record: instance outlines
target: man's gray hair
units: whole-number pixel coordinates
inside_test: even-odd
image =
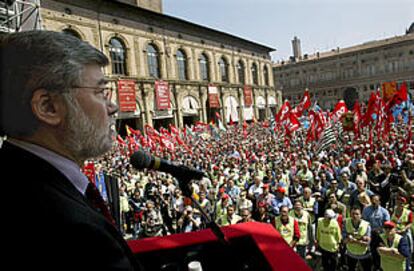
[[[19,136],[29,136],[38,128],[38,121],[33,115],[30,103],[33,92],[38,89],[43,88],[51,92],[60,93],[68,92],[73,86],[79,85],[84,67],[89,64],[96,64],[102,66],[108,65],[109,61],[104,54],[86,42],[65,33],[35,30],[31,31],[0,35],[0,71],[1,75],[0,92],[0,135]]]

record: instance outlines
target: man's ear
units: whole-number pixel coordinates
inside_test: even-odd
[[[46,124],[53,126],[59,125],[63,120],[65,115],[66,109],[63,102],[62,98],[57,94],[52,93],[44,89],[38,89],[34,91],[31,101],[31,105],[33,113],[38,120]]]

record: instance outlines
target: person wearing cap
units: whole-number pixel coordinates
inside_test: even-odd
[[[295,200],[293,210],[290,211],[290,216],[294,218],[298,223],[300,232],[300,237],[296,245],[296,251],[304,260],[306,257],[307,248],[310,243],[312,232],[312,223],[310,214],[305,210],[304,210],[302,202],[299,200]]]
[[[274,197],[271,201],[270,209],[274,216],[275,214],[275,216],[279,215],[280,209],[282,206],[286,206],[289,208],[287,209],[292,209],[293,206],[289,197],[285,196],[286,191],[285,188],[281,187],[278,187],[276,191],[276,197]]]
[[[383,227],[385,232],[380,234],[380,243],[378,249],[377,249],[381,259],[381,269],[384,271],[408,271],[406,261],[409,256],[409,246],[407,240],[400,235],[396,233],[396,226],[394,222],[390,221],[386,221]]]
[[[346,219],[344,224],[342,233],[344,242],[346,247],[346,251],[347,259],[349,270],[353,271],[356,270],[357,263],[359,261],[364,271],[371,271],[371,257],[370,248],[369,244],[371,240],[371,228],[368,222],[362,219],[361,218],[361,209],[354,207],[351,211],[351,217]]]
[[[322,256],[322,260],[323,270],[336,270],[338,261],[338,253],[341,241],[342,240],[341,229],[337,220],[336,219],[336,215],[334,211],[330,209],[327,209],[323,218],[318,218],[316,240],[315,244],[318,246]]]
[[[258,203],[263,201],[267,203],[267,205],[271,205],[271,202],[275,196],[274,194],[270,193],[270,184],[268,183],[264,183],[262,189],[263,187],[263,193],[258,196],[257,203],[258,205]]]
[[[238,199],[236,203],[236,207],[237,213],[240,213],[242,209],[247,209],[252,212],[253,210],[253,204],[251,200],[247,198],[247,192],[246,190],[242,190]]]
[[[300,230],[299,226],[298,221],[291,216],[289,216],[289,209],[286,205],[280,207],[280,216],[276,217],[274,223],[275,227],[283,238],[289,245],[291,248],[295,247],[297,243],[300,239]]]
[[[229,195],[223,192],[222,194],[219,194],[219,199],[216,203],[215,208],[215,213],[217,219],[227,212],[227,206],[231,205],[233,204],[232,200]]]

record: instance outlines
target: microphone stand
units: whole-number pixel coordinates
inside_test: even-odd
[[[200,205],[192,196],[192,192],[190,187],[190,183],[191,179],[187,177],[183,177],[177,178],[177,175],[176,177],[179,181],[179,186],[183,193],[183,195],[191,199],[192,202],[195,206],[201,213],[202,217],[204,218],[207,223],[207,227],[210,228],[214,235],[218,238],[219,242],[223,245],[228,246],[230,245],[229,241],[225,236],[218,225],[203,209]]]

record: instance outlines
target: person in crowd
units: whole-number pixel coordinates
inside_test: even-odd
[[[289,215],[289,210],[288,206],[283,205],[280,209],[280,216],[276,217],[275,220],[275,227],[278,231],[282,237],[287,243],[290,247],[294,248],[299,240],[300,240],[300,234],[301,234],[299,226],[298,221],[293,218],[293,217]]]
[[[371,200],[372,204],[364,208],[362,214],[362,219],[370,223],[371,231],[371,235],[370,250],[372,254],[372,258],[373,262],[374,270],[379,270],[380,266],[380,258],[377,249],[378,245],[380,241],[380,235],[383,231],[383,226],[385,222],[390,220],[390,215],[388,210],[381,205],[381,200],[379,195],[375,194],[371,196]]]
[[[286,191],[284,188],[280,187],[276,190],[276,197],[272,199],[270,207],[271,209],[272,214],[276,216],[279,215],[281,206],[285,206],[288,207],[289,211],[293,207],[289,197],[285,196]]]
[[[371,256],[370,251],[371,231],[370,224],[366,221],[361,218],[361,210],[357,207],[351,208],[351,217],[346,219],[342,231],[344,243],[346,247],[346,253],[348,266],[349,270],[353,271],[357,270],[356,268],[358,261],[359,261],[364,271],[371,271]]]
[[[315,243],[319,249],[322,255],[322,265],[324,270],[337,270],[338,258],[338,254],[342,237],[341,232],[341,228],[336,218],[336,215],[334,211],[328,208],[325,212],[324,217],[318,219],[317,228],[316,241]]]
[[[290,212],[290,216],[294,218],[298,223],[299,228],[300,232],[300,237],[296,245],[296,250],[299,255],[304,259],[306,259],[307,253],[307,249],[313,239],[312,232],[312,220],[311,216],[308,211],[304,210],[302,201],[296,200],[294,203],[294,208]]]
[[[221,226],[226,226],[235,224],[239,221],[241,220],[241,216],[235,213],[235,209],[233,205],[229,205],[226,209],[226,213],[225,213],[218,218],[217,223]]]
[[[240,213],[240,215],[241,219],[236,223],[240,223],[251,222],[255,221],[252,217],[252,215],[249,209],[242,209]]]
[[[192,232],[200,229],[201,221],[201,216],[197,214],[199,213],[196,211],[194,212],[192,207],[190,205],[186,206],[182,215],[178,220],[177,225],[179,229],[179,232],[183,232],[184,233],[188,232]]]
[[[390,221],[386,221],[383,227],[385,232],[380,234],[380,240],[378,249],[377,249],[381,259],[381,269],[384,271],[408,271],[406,262],[409,255],[409,246],[407,240],[400,235],[396,233],[396,226],[394,222]]]
[[[34,30],[0,35],[0,44],[1,85],[0,94],[0,137],[8,136],[0,151],[0,157],[2,168],[13,177],[13,182],[6,182],[4,189],[8,191],[17,191],[24,200],[3,209],[3,214],[11,221],[21,221],[21,210],[27,210],[27,204],[35,211],[25,212],[25,219],[32,222],[30,229],[33,234],[21,234],[28,229],[21,223],[9,223],[4,230],[13,237],[3,243],[8,247],[5,257],[7,266],[15,266],[15,262],[8,262],[22,252],[19,244],[29,244],[30,253],[26,253],[24,261],[19,261],[19,268],[24,269],[51,270],[137,270],[141,269],[130,249],[117,228],[106,203],[96,188],[81,171],[85,161],[102,156],[113,148],[114,126],[115,121],[113,117],[118,108],[110,99],[110,90],[102,70],[109,62],[106,56],[88,43],[70,35],[58,32]]]

